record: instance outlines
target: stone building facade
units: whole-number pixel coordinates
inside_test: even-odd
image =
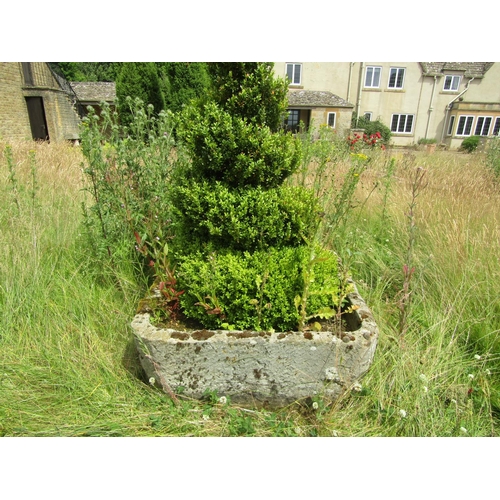
[[[290,92],[304,91],[329,92],[353,105],[352,109],[353,115],[381,121],[392,130],[392,143],[396,146],[412,146],[422,140],[432,140],[451,149],[458,149],[465,138],[472,135],[480,135],[485,141],[500,134],[500,63],[483,62],[289,62],[276,62],[274,67],[277,76],[288,78]],[[318,106],[311,102],[308,107],[311,113],[317,112]],[[315,125],[327,124],[328,114]],[[290,101],[289,111],[299,109]],[[337,130],[344,133],[339,120]],[[300,113],[304,115],[305,107],[300,107]]]
[[[57,142],[67,140],[72,141],[78,139],[80,119],[78,111],[78,101],[68,82],[53,72],[48,63],[36,62],[0,62],[0,138],[11,140],[47,140]]]

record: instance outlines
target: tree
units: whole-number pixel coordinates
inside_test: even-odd
[[[298,169],[301,157],[300,142],[281,128],[281,118],[286,109],[286,81],[275,79],[271,63],[210,63],[209,67],[214,79],[214,87],[209,99],[199,100],[184,109],[180,115],[178,137],[188,150],[192,162],[177,173],[173,189],[176,235],[172,246],[177,259],[179,285],[185,292],[180,299],[185,315],[200,321],[206,327],[220,328],[227,324],[240,328],[262,328],[289,329],[297,326],[299,313],[295,304],[296,298],[303,290],[304,276],[302,270],[311,260],[310,243],[320,219],[317,201],[310,189],[285,184],[285,180]],[[315,283],[322,284],[324,276],[336,276],[336,258],[321,258],[322,270],[315,270]]]
[[[111,82],[116,80],[117,75],[120,70],[122,63],[112,62],[60,62],[56,63],[52,63],[68,81],[72,81]]]
[[[193,99],[206,95],[211,83],[206,63],[192,62],[164,62],[162,63],[156,63],[162,87],[162,91],[164,95],[166,108],[174,112],[178,112]]]
[[[160,86],[160,82],[156,65],[151,62],[127,62],[122,64],[121,68],[116,81],[116,94],[118,102],[118,108],[121,120],[125,124],[131,121],[131,112],[130,105],[127,101],[127,97],[134,99],[139,99],[146,105],[153,105],[154,112],[158,113],[165,108],[165,101]]]

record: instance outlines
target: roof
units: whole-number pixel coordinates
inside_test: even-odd
[[[78,99],[82,103],[95,103],[97,104],[103,101],[111,103],[115,101],[116,97],[116,87],[114,82],[69,82]]]
[[[488,62],[420,62],[424,76],[443,76],[446,72],[453,71],[463,71],[465,77],[476,78],[483,78],[485,74],[494,63]]]
[[[352,108],[355,106],[338,96],[330,92],[326,91],[298,90],[291,90],[288,94],[288,102],[289,106],[298,107],[348,107]]]

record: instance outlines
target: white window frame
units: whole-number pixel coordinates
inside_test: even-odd
[[[491,125],[493,121],[493,117],[491,116],[486,116],[480,115],[482,116],[477,116],[476,120],[475,129],[474,135],[483,136],[488,136]],[[478,129],[480,126],[480,130],[478,134]]]
[[[443,91],[446,92],[457,92],[459,89],[461,81],[461,76],[459,75],[445,75],[443,86]],[[445,88],[447,87],[447,82],[449,82],[449,88]],[[454,82],[456,82],[455,84],[454,86]]]
[[[458,121],[455,135],[457,136],[464,137],[471,136],[474,123],[474,115],[461,115],[458,117]],[[467,128],[469,128],[468,134],[467,132]],[[461,123],[463,119],[463,124]],[[461,128],[461,133],[460,131]]]
[[[328,127],[334,129],[336,126],[336,112],[328,112],[327,115],[327,120],[326,122]],[[330,118],[333,114],[333,125],[330,125]]]
[[[450,116],[450,119],[447,132],[447,136],[452,136],[456,117],[457,116],[454,115]]]
[[[289,130],[293,131],[298,130],[300,123],[300,110],[291,108],[287,110],[287,114],[285,127]],[[289,119],[291,115],[295,118],[290,122]]]
[[[365,73],[364,86],[366,88],[380,88],[380,83],[382,75],[382,67],[380,66],[367,66],[366,69]],[[368,78],[369,70],[371,70],[371,75],[370,82],[368,82]],[[374,84],[376,73],[378,73],[377,79],[378,78],[377,84]]]
[[[285,74],[289,81],[289,85],[301,85],[302,79],[302,63],[286,63],[285,68]],[[290,67],[291,71],[288,71]],[[291,73],[291,78],[289,77]]]
[[[391,67],[389,73],[388,85],[387,83],[388,88],[397,90],[398,89],[403,89],[406,71],[406,69],[401,67]],[[391,85],[391,79],[394,72],[395,72],[395,74],[394,85]],[[397,82],[398,82],[400,73],[402,73],[401,82],[401,83],[398,87]]]
[[[413,134],[413,126],[415,122],[415,114],[393,114],[391,118],[391,132],[397,134]],[[398,117],[396,125],[395,130],[393,129],[395,117]],[[408,126],[409,117],[411,117],[410,124],[410,130],[407,130]],[[399,130],[402,124],[404,130]]]
[[[492,134],[496,136],[500,136],[500,116],[498,117],[496,117],[496,118],[493,129]]]

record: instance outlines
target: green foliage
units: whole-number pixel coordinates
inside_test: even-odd
[[[377,120],[374,121],[368,120],[363,117],[357,117],[353,114],[352,125],[350,125],[354,128],[364,129],[366,135],[370,136],[379,132],[381,136],[381,142],[385,147],[389,146],[390,140],[392,134],[390,128],[383,124],[381,121]]]
[[[350,223],[349,215],[354,207],[354,194],[362,174],[365,170],[370,159],[364,153],[353,153],[349,151],[348,143],[343,138],[339,138],[333,129],[321,125],[317,130],[311,125],[307,133],[303,133],[299,136],[302,143],[302,148],[304,152],[302,164],[294,178],[295,182],[311,190],[320,204],[320,212],[323,216],[321,223],[316,228],[316,240],[326,247],[340,252],[341,248],[336,248],[336,236],[341,227]],[[349,163],[349,169],[339,172],[338,164]]]
[[[435,144],[436,144],[437,140],[434,138],[420,138],[418,141],[419,146],[420,145]]]
[[[132,121],[133,108],[130,105],[130,101],[127,101],[127,97],[132,98],[132,103],[135,99],[139,99],[147,105],[151,104],[155,113],[158,113],[165,108],[165,100],[161,90],[160,81],[155,63],[149,62],[127,62],[122,64],[121,68],[116,80],[116,94],[121,123],[128,124]]]
[[[231,186],[261,186],[267,188],[276,187],[297,169],[300,159],[300,143],[289,134],[281,132],[273,132],[271,128],[230,113],[214,102],[195,107],[189,107],[182,115],[178,132],[180,138],[191,151],[193,167],[190,173],[193,177],[202,178],[213,181],[220,181]]]
[[[496,256],[500,194],[490,175],[485,175],[482,157],[450,154],[434,157],[427,174],[432,188],[421,193],[419,229],[414,250],[418,271],[414,276],[413,300],[404,345],[395,336],[398,318],[394,302],[400,286],[408,222],[409,175],[399,152],[394,157],[396,171],[389,176],[394,164],[374,155],[368,167],[374,178],[392,180],[385,216],[381,207],[387,190],[381,182],[366,205],[360,205],[350,214],[352,238],[338,234],[339,243],[357,254],[352,268],[360,291],[376,316],[380,334],[374,362],[358,388],[331,404],[315,396],[316,411],[297,403],[280,410],[248,409],[211,397],[209,402],[188,400],[176,403],[143,380],[129,326],[142,290],[131,272],[120,276],[120,287],[113,281],[95,280],[104,263],[94,258],[95,249],[81,237],[81,203],[88,193],[81,190],[81,149],[64,144],[21,142],[8,146],[0,140],[0,241],[3,253],[0,262],[0,338],[2,353],[0,380],[0,436],[201,436],[228,436],[232,435],[354,437],[424,436],[498,437],[500,408],[499,350],[500,310],[500,265]],[[36,153],[36,189],[32,177],[31,150]],[[17,205],[12,193],[11,170],[15,173]],[[416,153],[418,164],[426,165],[429,156]],[[342,161],[336,161],[336,178],[341,178]],[[450,224],[449,213],[453,213],[456,223]],[[371,183],[364,182],[364,189],[372,189]]]
[[[69,81],[80,81],[103,82],[111,82],[115,81],[118,74],[123,63],[113,62],[60,62],[56,63],[51,63],[55,68],[59,72]]]
[[[244,63],[215,63],[209,64],[209,70],[212,76],[215,90],[214,101],[233,117],[239,117],[261,126],[268,126],[272,132],[276,132],[281,128],[283,119],[286,115],[287,104],[288,82],[283,79],[276,79],[273,70],[274,63],[259,63],[248,62]]]
[[[466,151],[466,152],[470,153],[474,152],[477,148],[479,144],[480,140],[480,136],[472,136],[463,140],[461,145],[461,149]]]
[[[266,190],[260,187],[252,188],[230,188],[218,182],[212,183],[207,181],[197,182],[191,181],[177,187],[174,192],[174,203],[182,215],[184,232],[180,240],[191,242],[198,248],[200,242],[211,244],[216,248],[230,248],[238,250],[252,250],[284,245],[300,245],[318,223],[318,203],[310,192],[300,187],[282,187]]]
[[[487,165],[491,170],[497,179],[500,179],[500,137],[496,137],[492,139],[491,138],[487,152]]]
[[[156,63],[160,80],[166,108],[175,113],[181,111],[184,105],[187,105],[191,100],[202,97],[208,92],[211,82],[206,63],[194,62],[166,62],[162,63]]]
[[[242,252],[229,251],[204,254],[199,252],[183,257],[178,267],[178,276],[179,284],[186,292],[180,299],[185,314],[211,328],[225,328],[265,330],[274,329],[280,331],[285,331],[296,328],[300,314],[294,304],[294,298],[303,291],[305,278],[311,280],[311,300],[309,307],[312,317],[320,310],[334,306],[334,296],[338,296],[337,261],[333,253],[321,252],[322,257],[315,262],[314,275],[305,272],[309,267],[310,252],[306,246],[271,248],[266,251]]]
[[[305,297],[300,314],[307,308],[307,295],[302,292],[306,286],[301,269],[306,263],[309,271],[312,247],[321,218],[320,204],[312,190],[304,186],[285,186],[284,182],[299,168],[301,156],[301,142],[281,129],[282,118],[286,108],[286,81],[275,79],[270,63],[211,63],[209,68],[214,80],[212,100],[200,100],[183,110],[179,119],[178,137],[185,144],[192,158],[192,165],[176,172],[173,201],[177,216],[176,235],[179,281],[185,293],[180,299],[185,314],[200,321],[205,326],[213,327],[230,324],[240,328],[292,328],[297,326],[298,312],[294,299],[298,295]],[[268,311],[259,306],[259,279],[266,284]],[[223,271],[215,275],[214,261]],[[279,264],[288,271],[278,270]]]
[[[125,260],[142,261],[147,264],[154,262],[165,254],[165,246],[169,241],[171,219],[169,194],[170,178],[175,163],[182,160],[181,154],[174,158],[173,119],[169,112],[162,111],[156,117],[150,105],[145,108],[140,100],[136,100],[132,108],[130,127],[119,124],[117,113],[112,113],[108,106],[104,106],[101,120],[91,109],[81,128],[82,152],[86,159],[85,174],[89,183],[87,188],[94,202],[90,207],[84,206],[86,228],[95,250],[94,258],[103,262],[117,262]]]

